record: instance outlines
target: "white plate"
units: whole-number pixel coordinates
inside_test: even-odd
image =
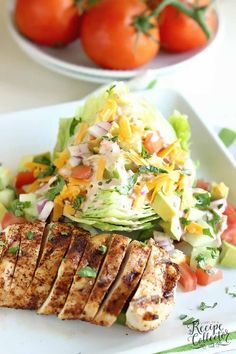
[[[126,353],[133,354],[154,353],[188,343],[187,329],[177,317],[183,313],[198,318],[202,321],[219,321],[226,330],[231,331],[236,330],[236,312],[235,299],[224,293],[226,286],[232,287],[236,285],[236,270],[224,270],[224,280],[212,284],[206,287],[198,287],[197,291],[190,293],[177,292],[176,304],[169,318],[158,330],[145,334],[135,332],[121,326],[115,325],[111,328],[98,327],[79,321],[60,321],[53,316],[45,317],[37,315],[33,312],[21,310],[0,309],[0,339],[1,347],[0,352],[4,354],[80,354],[111,354]],[[82,101],[8,114],[0,116],[0,161],[14,168],[22,155],[35,153],[53,148],[55,142],[59,117],[72,116],[76,108]],[[175,108],[188,115],[192,129],[192,147],[193,157],[201,161],[201,175],[210,180],[220,181],[224,180],[231,190],[230,200],[236,204],[236,168],[235,161],[228,154],[222,143],[211,132],[183,97],[174,91],[165,89],[138,93],[143,95],[159,108],[165,115],[169,115]],[[218,301],[218,305],[215,309],[203,311],[196,310],[201,301],[211,304]]]
[[[161,51],[158,56],[149,63],[136,70],[114,70],[102,69],[98,67],[87,57],[82,48],[79,40],[76,41],[64,48],[51,48],[37,45],[29,41],[18,32],[14,20],[14,13],[13,11],[15,0],[9,0],[8,7],[8,14],[7,19],[10,32],[17,43],[31,58],[54,71],[62,73],[62,74],[87,81],[102,82],[106,82],[118,79],[121,80],[127,80],[132,78],[147,70],[153,70],[153,75],[165,75],[172,71],[173,71],[182,67],[188,63],[191,63],[197,59],[200,55],[204,55],[208,50],[216,45],[220,36],[221,28],[221,21],[218,16],[218,27],[215,36],[204,48],[186,53],[174,54],[169,54]]]

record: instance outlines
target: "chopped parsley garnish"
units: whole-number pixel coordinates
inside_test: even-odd
[[[155,166],[150,165],[148,166],[143,166],[139,167],[139,172],[142,173],[151,173],[155,174],[168,173],[168,171],[164,170],[165,169],[155,167]]]
[[[188,325],[193,324],[193,323],[198,321],[199,323],[199,319],[195,319],[194,317],[190,317],[190,318],[184,321],[183,320],[183,325]]]
[[[207,193],[194,193],[194,195],[193,195],[197,202],[196,204],[196,208],[201,209],[207,209],[205,208],[209,207],[211,199],[210,201],[210,194],[206,192]]]
[[[82,119],[80,116],[80,118],[76,118],[74,117],[70,125],[70,127],[69,134],[71,138],[74,134],[75,132],[75,130],[76,128],[79,123],[81,123]]]
[[[0,247],[4,247],[5,246],[5,242],[1,240],[0,241]]]
[[[75,210],[79,210],[81,206],[81,205],[85,199],[85,197],[80,195],[78,196],[77,196],[73,203],[73,205],[72,205]]]
[[[186,219],[185,217],[181,217],[180,220],[181,224],[185,226],[189,225],[191,222],[191,221]]]
[[[12,246],[14,247],[10,247],[8,251],[8,253],[13,254],[14,254],[18,252],[20,247],[18,246]]]
[[[54,239],[54,235],[50,234],[52,235],[49,235],[48,240],[51,241]]]
[[[207,257],[204,255],[200,253],[195,259],[197,263],[197,267],[202,269],[205,270],[206,268],[206,263]]]
[[[135,173],[135,174],[128,178],[128,182],[127,185],[121,186],[119,186],[115,187],[115,190],[121,194],[126,195],[127,195],[132,188],[133,188],[137,181],[138,177],[138,173]]]
[[[118,316],[116,320],[116,323],[120,325],[123,325],[123,327],[126,323],[126,313],[122,311]]]
[[[150,152],[149,154],[148,152],[144,146],[145,145],[142,145],[141,156],[143,158],[150,158],[151,156]]]
[[[151,229],[144,230],[139,233],[137,238],[138,240],[139,241],[144,243],[146,241],[152,237],[153,237],[154,228],[149,228]]]
[[[151,89],[155,87],[157,83],[157,79],[154,79],[150,81],[147,86],[146,89]]]
[[[220,132],[219,131],[219,136],[220,138],[223,142],[226,147],[228,147],[232,145],[236,139],[236,131],[232,130],[228,128],[222,128]]]
[[[79,276],[82,277],[88,277],[95,278],[97,274],[96,270],[93,268],[89,266],[84,266],[86,267],[81,268],[78,273]]]
[[[107,246],[103,245],[101,245],[98,249],[101,254],[105,254],[107,251]]]
[[[226,287],[225,289],[225,293],[233,297],[234,298],[236,298],[236,292],[233,292],[229,291],[229,287]]]
[[[50,165],[51,163],[50,158],[48,156],[44,155],[38,155],[40,156],[35,156],[33,160],[33,162],[45,165]]]
[[[56,181],[53,183],[51,188],[45,193],[45,197],[49,200],[53,201],[57,195],[61,192],[65,184],[65,183],[64,179],[60,176],[58,176]]]
[[[179,317],[180,320],[183,320],[188,317],[187,316],[186,314],[181,314]]]
[[[61,236],[68,236],[70,234],[66,231],[62,231],[60,232]]]
[[[212,213],[213,217],[207,221],[212,227],[215,233],[216,231],[217,233],[217,225],[218,223],[221,219],[220,215],[218,214],[213,210],[209,211]]]
[[[38,178],[42,178],[53,175],[53,172],[54,174],[56,168],[55,167],[54,165],[50,165],[47,169],[44,170],[39,173]]]
[[[113,142],[117,142],[118,140],[118,135],[116,135],[112,137],[111,140]]]
[[[30,230],[31,231],[27,231],[26,233],[26,237],[29,239],[27,240],[33,240],[34,236],[34,232]]]
[[[215,308],[218,304],[216,301],[213,305],[208,305],[204,302],[201,302],[199,306],[198,307],[199,310],[204,311],[206,309],[211,308],[211,309]]]
[[[219,255],[219,250],[216,248],[206,247],[208,248],[206,249],[211,251],[211,258],[213,259],[217,259]]]
[[[12,212],[16,215],[14,216],[20,217],[24,216],[25,212],[24,211],[25,209],[30,207],[31,206],[31,202],[29,201],[21,202],[17,199],[13,201],[11,205],[11,208]]]
[[[213,237],[213,236],[209,228],[204,228],[203,231],[203,235],[207,235],[208,236]]]
[[[111,95],[112,94],[114,89],[116,86],[114,83],[113,85],[109,87],[106,91],[108,94],[109,95]]]

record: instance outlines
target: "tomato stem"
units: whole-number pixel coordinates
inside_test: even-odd
[[[186,15],[190,17],[196,21],[202,29],[208,40],[211,36],[211,32],[209,29],[205,19],[205,13],[208,8],[208,6],[198,7],[199,6],[194,6],[190,7],[178,0],[163,0],[152,12],[151,17],[158,17],[162,11],[163,11],[166,6],[171,5],[178,9],[179,10]]]

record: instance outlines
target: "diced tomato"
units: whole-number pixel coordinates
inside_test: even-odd
[[[235,225],[236,228],[236,210],[232,204],[228,203],[225,211],[224,214],[227,215],[228,219],[227,218],[228,225]]]
[[[207,272],[200,268],[197,268],[196,273],[197,279],[197,283],[200,285],[205,286],[215,281],[219,280],[223,278],[223,274],[221,270],[216,270],[216,272],[212,274]]]
[[[162,149],[163,145],[163,140],[157,133],[153,132],[148,134],[147,135],[144,142],[144,146],[146,150],[150,153],[156,153],[160,151]]]
[[[93,172],[91,167],[86,165],[81,165],[72,169],[71,177],[78,179],[88,179],[92,177]]]
[[[229,225],[227,229],[225,230],[221,236],[221,239],[224,240],[229,243],[236,246],[236,224],[231,224],[233,225]]]
[[[210,184],[205,181],[202,179],[198,179],[196,183],[196,187],[199,188],[203,189],[207,191],[211,190],[210,189]]]
[[[16,217],[14,214],[10,212],[6,212],[1,222],[1,225],[4,230],[8,225],[14,224],[25,223],[26,221],[27,220],[21,217]]]
[[[197,277],[196,275],[187,263],[183,263],[179,265],[180,273],[180,277],[179,282],[181,285],[184,291],[188,292],[191,291],[195,290],[197,286]]]
[[[23,186],[28,185],[34,182],[36,179],[32,171],[22,171],[17,174],[16,179],[15,186],[18,192],[19,193],[23,192],[24,194]]]

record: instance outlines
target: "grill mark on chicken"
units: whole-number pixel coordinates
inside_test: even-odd
[[[69,246],[71,238],[71,225],[64,223],[55,223],[50,225],[49,230],[45,244],[40,261],[35,272],[33,280],[25,295],[25,307],[31,309],[37,309],[41,306],[48,296],[50,291],[56,275],[60,264]]]
[[[85,249],[90,237],[89,233],[81,229],[73,229],[71,243],[66,255],[61,264],[58,271],[57,277],[52,288],[48,297],[39,309],[37,313],[46,315],[51,314],[58,314],[64,306],[75,272],[81,259]]]
[[[92,268],[97,274],[100,267],[105,257],[105,254],[102,254],[99,248],[103,245],[107,246],[110,240],[110,235],[106,234],[101,234],[103,235],[98,235],[91,238],[89,243],[85,250],[84,254],[74,277],[72,285],[65,304],[58,316],[61,319],[79,319],[80,316],[86,304],[92,290],[94,284],[96,280],[96,277],[80,277],[78,273],[83,269],[88,266]]]
[[[0,306],[4,306],[7,301],[7,294],[10,289],[12,281],[20,247],[20,231],[22,227],[22,224],[15,224],[9,226],[5,232],[5,242],[6,244],[2,252],[2,256],[0,262]]]
[[[20,250],[14,271],[14,275],[10,290],[7,296],[7,300],[5,306],[16,308],[20,308],[21,307],[20,303],[26,290],[29,286],[32,280],[33,276],[36,266],[41,243],[45,227],[45,223],[41,222],[35,222],[34,224],[30,223],[26,223],[21,226],[20,233],[21,241]]]
[[[150,251],[149,247],[141,245],[139,241],[132,241],[129,246],[124,260],[118,276],[109,293],[105,299],[93,322],[93,323],[105,326],[111,326],[115,321],[130,296],[136,287],[142,275],[148,259]]]
[[[178,265],[172,262],[167,262],[166,265],[166,275],[165,282],[163,288],[163,297],[167,299],[172,296],[173,296],[173,293],[176,286],[176,284],[179,278],[179,269]]]
[[[87,321],[93,320],[98,311],[101,304],[106,294],[113,283],[117,275],[126,252],[128,246],[131,240],[127,237],[119,235],[113,234],[111,239],[110,246],[107,252],[106,256],[95,284],[93,288],[87,303],[80,317],[80,319]]]

